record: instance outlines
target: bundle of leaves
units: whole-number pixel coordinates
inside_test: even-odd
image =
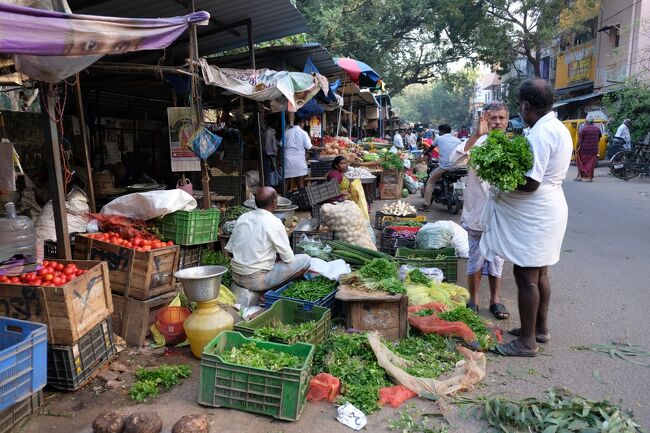
[[[475,169],[478,176],[503,192],[509,192],[526,183],[525,173],[531,169],[533,164],[533,155],[525,138],[520,136],[510,139],[501,130],[494,130],[489,133],[487,140],[482,146],[472,148],[470,152],[470,165]]]
[[[609,401],[592,401],[573,394],[563,389],[554,388],[548,392],[546,400],[534,398],[529,398],[522,400],[515,400],[505,397],[481,397],[477,398],[461,397],[455,401],[462,407],[463,414],[485,419],[492,428],[497,431],[507,433],[514,431],[539,432],[553,433],[558,432],[619,432],[632,433],[645,431],[633,419],[631,414],[624,411]]]
[[[431,279],[419,269],[416,268],[409,272],[408,276],[411,282],[418,284],[422,284],[427,286],[431,283]]]
[[[407,361],[409,364],[404,370],[415,377],[436,378],[441,374],[452,370],[457,362],[462,359],[462,355],[456,351],[454,343],[450,340],[435,334],[427,334],[420,336],[407,338],[395,343],[388,343],[388,347],[395,353]]]
[[[159,394],[159,385],[163,386],[166,391],[176,384],[180,383],[180,379],[189,377],[191,373],[190,367],[186,365],[163,365],[156,368],[139,368],[135,373],[136,382],[130,387],[130,395],[133,400],[142,402],[149,398],[156,398]]]
[[[304,359],[288,353],[272,349],[266,349],[258,346],[251,342],[238,347],[234,347],[227,353],[222,355],[225,361],[235,364],[274,371],[278,371],[284,368],[289,368],[298,369],[302,367]]]
[[[252,338],[269,341],[281,341],[288,344],[291,344],[297,341],[303,341],[304,338],[315,329],[317,323],[315,320],[297,324],[286,324],[274,319],[269,322],[266,326],[256,329]]]
[[[216,252],[208,249],[201,250],[201,265],[216,265],[228,267],[228,271],[222,275],[221,285],[222,284],[230,289],[232,281],[231,266],[231,259],[227,257],[220,252]]]
[[[384,170],[394,170],[401,171],[404,167],[402,159],[395,153],[390,152],[386,152],[382,159],[381,165]]]
[[[364,265],[356,272],[341,277],[340,282],[354,289],[373,292],[378,291],[382,291],[394,294],[402,294],[406,293],[406,289],[403,283],[399,278],[396,263],[384,258],[377,258]]]
[[[340,331],[336,331],[331,333],[325,342],[317,346],[314,361],[314,373],[326,372],[338,378],[342,382],[340,403],[349,402],[366,414],[372,413],[379,409],[379,389],[391,385],[387,379],[385,371],[378,363],[365,333],[350,334]]]
[[[459,306],[452,310],[440,313],[438,313],[438,317],[443,320],[451,322],[463,322],[475,333],[476,338],[482,349],[488,349],[491,345],[493,343],[492,334],[488,329],[480,317],[472,310],[463,306]]]

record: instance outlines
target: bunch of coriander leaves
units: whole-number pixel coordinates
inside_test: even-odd
[[[276,319],[273,319],[266,325],[255,330],[253,336],[256,339],[281,342],[287,344],[291,344],[297,341],[306,341],[305,339],[316,329],[317,323],[316,321],[309,321],[297,324],[286,324]]]
[[[340,282],[355,289],[373,291],[382,291],[394,294],[406,294],[406,289],[403,283],[399,278],[396,263],[384,258],[376,258],[363,266],[357,271],[342,277]]]
[[[580,432],[593,433],[606,432],[639,433],[646,432],[633,419],[631,414],[622,410],[610,401],[592,401],[576,395],[564,389],[554,388],[548,392],[546,400],[531,398],[516,400],[505,397],[458,397],[455,402],[461,407],[461,415],[470,416],[487,421],[493,431],[508,433],[517,431],[528,432],[553,433],[560,432]]]
[[[463,358],[461,354],[455,350],[455,345],[452,340],[435,334],[423,334],[425,335],[411,337],[395,342],[384,342],[390,350],[408,362],[408,366],[403,369],[409,374],[413,376],[427,378],[435,378],[444,373],[453,370],[457,362]]]
[[[228,362],[235,364],[274,371],[279,371],[285,368],[300,369],[305,362],[304,358],[277,350],[263,348],[253,342],[244,344],[239,347],[233,347],[229,352],[222,354],[223,359]]]
[[[461,322],[466,324],[474,333],[481,348],[485,350],[490,348],[496,341],[493,337],[492,332],[487,327],[483,321],[475,312],[468,308],[463,306],[460,306],[448,311],[440,313],[436,313],[440,319],[450,322]]]
[[[489,133],[487,140],[483,145],[472,148],[470,152],[470,164],[480,178],[504,192],[509,192],[526,183],[525,173],[532,168],[533,160],[533,155],[525,137],[519,136],[509,139],[503,131],[494,130]]]
[[[186,365],[163,365],[156,368],[139,368],[135,373],[136,382],[130,387],[130,395],[133,400],[141,402],[146,401],[147,398],[156,398],[159,394],[159,385],[162,385],[166,391],[176,384],[180,383],[180,379],[189,377],[191,373],[190,367]]]
[[[348,333],[338,330],[332,332],[326,341],[317,346],[314,359],[314,373],[326,372],[338,378],[341,382],[341,395],[338,400],[341,404],[349,402],[366,414],[370,414],[378,410],[379,389],[392,385],[387,379],[384,369],[379,365],[365,333]]]

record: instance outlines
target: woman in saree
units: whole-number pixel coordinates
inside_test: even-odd
[[[337,156],[333,161],[331,169],[326,176],[326,180],[336,180],[339,186],[340,195],[336,197],[333,201],[342,202],[340,201],[350,200],[356,203],[366,218],[369,219],[368,206],[362,184],[358,178],[352,181],[345,175],[348,169],[348,164],[346,158],[342,156]]]

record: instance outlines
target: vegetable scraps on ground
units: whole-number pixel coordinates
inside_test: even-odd
[[[180,383],[180,379],[189,377],[191,373],[191,369],[186,365],[163,365],[156,368],[139,368],[135,373],[136,382],[130,387],[130,395],[133,400],[141,402],[146,401],[147,398],[156,398],[159,394],[159,385],[162,385],[165,390],[169,390],[173,386]]]
[[[302,280],[291,283],[289,287],[282,292],[282,296],[285,297],[309,301],[312,302],[323,298],[333,292],[336,288],[336,281],[328,279],[324,277],[317,277],[311,280]]]
[[[368,291],[372,292],[381,291],[387,292],[393,294],[402,294],[406,293],[405,286],[399,278],[397,268],[397,264],[385,258],[377,258],[366,264],[357,271],[341,277],[340,282],[356,290]]]
[[[317,321],[312,321],[296,324],[286,324],[276,319],[272,319],[267,325],[257,329],[254,331],[253,338],[268,341],[277,341],[287,344],[291,344],[298,341],[303,341],[316,329]]]
[[[509,139],[503,131],[493,130],[489,134],[485,143],[481,146],[472,148],[470,152],[470,165],[475,169],[478,176],[503,192],[509,192],[526,183],[525,173],[532,168],[533,160],[533,155],[525,138],[520,136]]]
[[[481,397],[477,398],[463,397],[458,398],[456,402],[462,409],[462,415],[485,419],[494,430],[506,433],[517,431],[554,433],[559,432],[623,432],[627,433],[644,432],[641,426],[634,421],[631,413],[626,412],[607,400],[601,401],[592,401],[576,395],[564,389],[555,388],[548,391],[546,400],[531,398],[516,400],[504,397]]]
[[[246,343],[239,347],[234,347],[228,352],[222,355],[225,361],[235,364],[274,371],[278,371],[284,368],[300,369],[304,363],[304,358],[274,349],[267,349],[260,347],[253,342]]]

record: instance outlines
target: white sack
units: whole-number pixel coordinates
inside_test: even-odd
[[[173,190],[141,192],[130,194],[120,197],[112,201],[102,208],[100,213],[106,215],[119,215],[136,219],[147,220],[166,215],[181,210],[194,210],[197,206],[196,200],[188,193],[180,189],[171,189]]]

